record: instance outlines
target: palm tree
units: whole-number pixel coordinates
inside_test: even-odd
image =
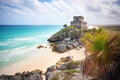
[[[96,76],[100,77],[106,74],[108,69],[110,68],[110,64],[112,63],[113,59],[117,59],[115,57],[118,55],[120,55],[120,36],[119,34],[115,34],[113,33],[112,35],[112,33],[105,30],[101,30],[100,32],[99,29],[97,33],[97,31],[93,33],[85,33],[85,35],[79,40],[85,43],[85,47],[87,48],[90,53],[90,55],[87,62],[87,65],[89,65],[86,70],[86,72],[90,72],[87,74],[98,75]]]

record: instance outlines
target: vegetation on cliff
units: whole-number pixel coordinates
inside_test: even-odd
[[[63,33],[74,29],[74,26],[69,26],[64,28],[63,28],[59,31],[52,36],[58,35]]]
[[[64,28],[63,28],[59,31],[52,35],[48,40],[50,42],[57,42],[61,41],[66,38],[68,38],[75,39],[80,37],[81,33],[81,29],[80,28],[76,28],[73,26],[68,26],[64,25]]]

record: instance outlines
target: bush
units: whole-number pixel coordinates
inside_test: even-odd
[[[72,61],[70,62],[69,63],[65,65],[67,70],[73,69],[77,67],[80,63],[80,62],[75,61],[77,62],[73,61]]]
[[[83,37],[82,39],[81,37],[81,42],[84,42],[85,43],[85,47],[86,47],[90,54],[90,56],[88,60],[87,58],[85,63],[86,65],[83,71],[88,73],[91,74],[94,72],[94,75],[98,75],[95,77],[100,78],[101,76],[105,76],[111,66],[111,63],[114,61],[119,61],[118,55],[119,57],[120,53],[120,34],[115,33],[107,31],[108,30],[103,29],[99,29],[98,31],[94,33],[94,34],[90,32],[86,33],[85,34]],[[87,66],[88,65],[90,66]]]

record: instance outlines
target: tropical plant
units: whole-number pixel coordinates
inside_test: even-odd
[[[62,25],[66,28],[67,28],[67,24]]]
[[[120,35],[118,33],[116,34],[112,32],[107,31],[102,29],[97,30],[99,31],[94,31],[94,33],[89,32],[84,34],[83,38],[80,39],[80,41],[85,43],[85,47],[87,48],[88,52],[90,52],[90,56],[88,58],[86,63],[88,64],[86,65],[90,65],[85,67],[87,68],[83,68],[86,70],[83,70],[89,73],[87,74],[90,74],[100,77],[106,74],[109,68],[110,68],[110,63],[111,65],[112,61],[118,59],[115,57],[119,55],[120,57]]]

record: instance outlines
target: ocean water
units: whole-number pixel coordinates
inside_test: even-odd
[[[10,64],[17,62],[19,60],[20,60],[27,55],[30,55],[28,54],[29,50],[30,50],[35,46],[37,47],[38,45],[48,43],[47,40],[51,35],[58,31],[63,27],[59,25],[32,25],[33,26],[29,25],[1,25],[0,28],[0,67],[9,65]]]

